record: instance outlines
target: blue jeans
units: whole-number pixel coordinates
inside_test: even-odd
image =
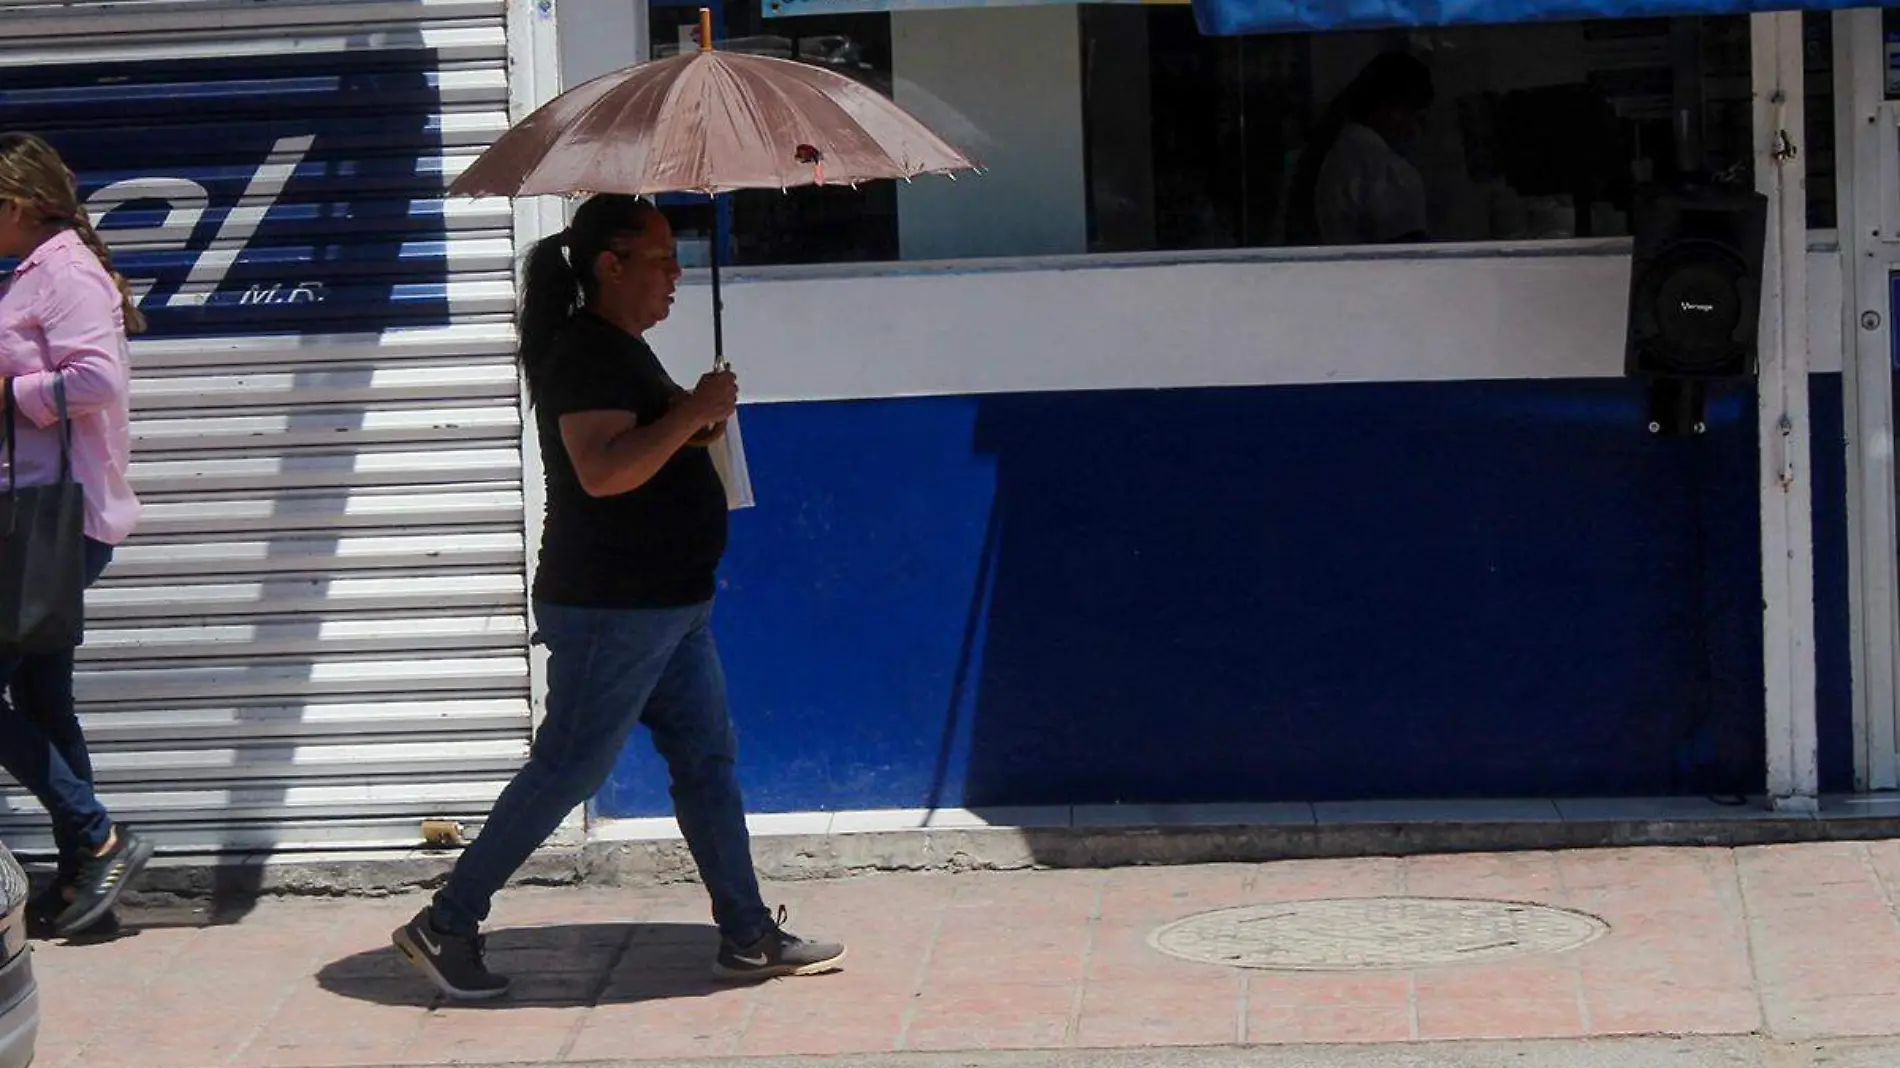
[[[93,770],[88,749],[76,712],[73,694],[74,651],[63,651],[0,659],[0,731],[0,766],[39,800],[52,817],[54,838],[63,860],[96,852],[108,839],[113,822],[93,791]],[[85,548],[85,584],[89,588],[105,570],[113,555],[112,547],[87,538]]]
[[[448,934],[474,935],[488,915],[492,897],[574,808],[594,797],[606,782],[635,724],[644,724],[669,768],[676,818],[711,899],[714,918],[723,936],[744,947],[768,932],[771,918],[761,896],[751,856],[742,797],[735,773],[736,742],[727,704],[725,681],[711,630],[711,603],[676,609],[636,610],[588,609],[537,602],[538,641],[549,650],[547,712],[527,763],[504,790],[478,837],[464,850],[446,884],[435,897],[432,922]]]

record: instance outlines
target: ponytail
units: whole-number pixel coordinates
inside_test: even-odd
[[[579,277],[567,258],[566,231],[540,240],[532,247],[525,261],[517,320],[518,359],[531,404],[534,400],[551,355],[552,344],[560,331],[578,310],[583,296]]]
[[[111,278],[121,295],[122,299],[125,332],[129,335],[141,334],[147,329],[148,323],[137,303],[124,276],[115,269],[110,251],[91,223],[88,213],[82,204],[73,217],[74,230],[86,246],[98,259]]]

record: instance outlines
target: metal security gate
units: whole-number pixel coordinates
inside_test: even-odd
[[[423,817],[479,818],[526,755],[531,719],[525,595],[523,470],[517,381],[511,362],[515,212],[506,201],[445,201],[445,184],[509,123],[510,17],[502,0],[282,3],[0,3],[0,127],[39,131],[64,153],[153,326],[133,348],[134,485],[147,507],[139,530],[89,597],[89,629],[76,686],[106,804],[173,850],[329,849],[417,844]],[[0,834],[17,849],[47,846],[43,813],[11,784],[0,804]]]

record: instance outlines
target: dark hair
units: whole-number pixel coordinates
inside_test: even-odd
[[[568,229],[537,242],[526,256],[517,320],[518,358],[531,403],[546,368],[554,340],[574,315],[594,300],[599,290],[593,266],[602,251],[619,250],[629,241],[642,236],[659,211],[650,201],[623,194],[596,194],[579,206]]]
[[[1404,52],[1388,52],[1376,56],[1328,106],[1316,126],[1295,167],[1289,189],[1287,240],[1294,245],[1311,245],[1320,242],[1316,208],[1317,181],[1321,168],[1345,126],[1351,122],[1365,123],[1388,105],[1424,109],[1432,103],[1435,93],[1429,68],[1419,59]]]

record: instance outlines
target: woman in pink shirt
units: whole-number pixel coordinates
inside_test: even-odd
[[[139,505],[126,477],[130,448],[127,330],[143,330],[144,321],[79,200],[76,179],[52,147],[32,134],[0,134],[0,259],[19,260],[0,292],[0,378],[10,384],[18,438],[17,455],[6,458],[19,485],[51,484],[60,478],[60,413],[55,386],[62,386],[72,432],[71,463],[85,500],[86,583],[95,582],[138,519]],[[0,658],[0,764],[48,809],[60,853],[58,876],[31,909],[36,919],[63,937],[80,933],[109,918],[119,895],[151,856],[152,844],[113,820],[93,792],[91,760],[73,703],[73,651]]]

